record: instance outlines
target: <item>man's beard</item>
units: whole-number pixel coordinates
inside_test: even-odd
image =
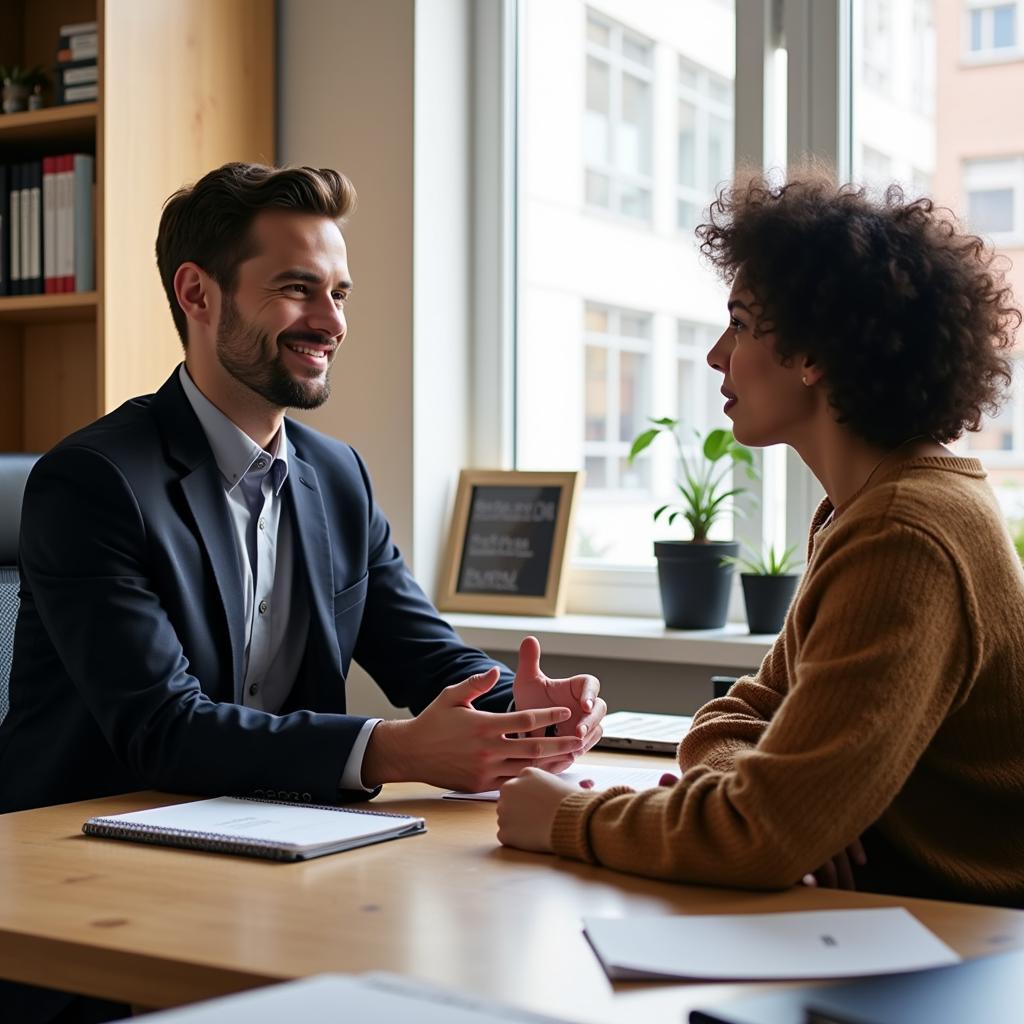
[[[283,364],[280,351],[272,355],[272,344],[269,333],[242,319],[232,296],[226,296],[218,328],[216,349],[219,362],[232,377],[258,394],[273,406],[280,408],[314,409],[325,403],[330,393],[330,382],[328,373],[316,380],[301,381],[294,378]],[[323,344],[323,336],[295,332],[279,335],[278,340],[308,341]]]

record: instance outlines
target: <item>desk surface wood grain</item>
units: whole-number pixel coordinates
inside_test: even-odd
[[[580,930],[583,915],[761,912],[902,904],[960,953],[969,957],[1024,945],[1024,911],[799,888],[779,893],[758,893],[653,882],[559,859],[504,850],[496,843],[494,804],[442,800],[438,790],[412,784],[391,786],[371,806],[422,815],[429,825],[425,834],[292,865],[85,837],[80,828],[86,818],[174,802],[166,793],[138,793],[0,816],[0,976],[158,1008],[322,972],[392,971],[578,1021],[681,1021],[684,1010],[737,994],[736,985],[609,983]]]

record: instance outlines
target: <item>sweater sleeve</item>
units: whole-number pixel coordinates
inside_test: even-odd
[[[733,768],[737,754],[755,747],[780,706],[789,688],[785,654],[785,634],[783,630],[765,657],[756,675],[740,677],[730,688],[727,695],[714,699],[698,710],[679,750],[679,763],[683,770],[701,763],[721,771]]]
[[[752,748],[735,754],[733,767],[723,770],[701,763],[687,769],[674,787],[624,793],[572,794],[562,802],[552,826],[554,852],[646,876],[700,883],[762,888],[786,887],[825,862],[877,820],[893,800],[965,684],[976,655],[960,576],[949,554],[921,530],[883,521],[868,529],[831,531],[791,613],[800,648],[789,690]]]

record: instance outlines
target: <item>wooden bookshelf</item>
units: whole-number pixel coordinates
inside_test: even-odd
[[[42,294],[0,297],[0,323],[27,324],[42,324],[95,319],[99,296],[96,291],[80,293]]]
[[[94,154],[96,177],[94,199],[96,291],[90,293],[0,297],[0,450],[40,451],[134,395],[152,392],[162,384],[182,355],[155,265],[154,246],[162,203],[178,188],[228,160],[274,161],[274,0],[3,0],[0,4],[0,64],[41,65],[52,73],[60,25],[97,20],[99,37],[99,101],[0,116],[0,164],[71,152]]]

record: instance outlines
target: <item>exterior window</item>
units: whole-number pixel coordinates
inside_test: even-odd
[[[1020,48],[1020,4],[1014,1],[995,4],[986,2],[971,2],[967,4],[964,46],[967,55],[998,58],[1014,55]]]
[[[583,453],[587,475],[585,486],[593,490],[641,490],[649,486],[649,462],[641,460],[631,467],[627,458],[632,440],[644,426],[649,405],[652,322],[650,314],[604,307],[587,303],[584,312],[585,419]]]
[[[972,230],[1003,244],[1024,244],[1024,157],[993,160],[965,160],[964,165],[964,188],[967,220]]]
[[[680,231],[691,232],[700,221],[701,215],[717,185],[731,177],[733,164],[733,81],[684,57],[679,57],[678,138],[678,178],[677,223]]]
[[[649,220],[651,216],[652,186],[653,42],[600,15],[587,11],[584,143],[586,204],[638,220]]]

